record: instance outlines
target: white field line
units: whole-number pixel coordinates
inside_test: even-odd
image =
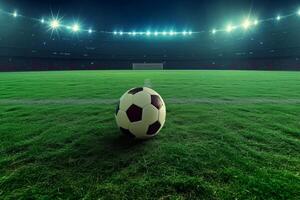
[[[254,98],[236,98],[228,99],[206,98],[195,98],[191,99],[181,98],[166,98],[165,100],[166,104],[226,104],[230,105],[247,104],[300,104],[300,99],[284,99]],[[119,99],[0,99],[0,105],[112,105],[117,103]]]

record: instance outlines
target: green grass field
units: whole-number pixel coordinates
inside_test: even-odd
[[[212,71],[73,71],[71,72],[48,72],[0,73],[0,199],[160,199],[300,199],[300,72]],[[167,107],[167,120],[165,126],[157,137],[147,141],[128,140],[120,135],[114,120],[115,102],[127,89],[145,84],[152,87],[165,99]]]

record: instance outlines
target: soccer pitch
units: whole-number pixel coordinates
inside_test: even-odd
[[[71,71],[69,72],[46,72],[0,73],[0,199],[122,199],[300,199],[300,72],[230,71]],[[157,137],[147,141],[129,140],[121,136],[117,128],[114,117],[116,104],[119,98],[126,90],[140,86],[152,87],[164,98],[167,108],[167,118],[165,126]]]

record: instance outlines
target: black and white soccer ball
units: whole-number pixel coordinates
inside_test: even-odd
[[[127,135],[141,139],[147,139],[152,137],[158,134],[161,129],[164,125],[166,117],[166,107],[164,102],[160,95],[152,89],[145,87],[141,87],[135,88],[129,90],[120,98],[120,102],[117,106],[115,118],[118,126],[123,133]]]

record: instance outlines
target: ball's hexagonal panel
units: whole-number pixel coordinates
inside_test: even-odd
[[[140,121],[142,120],[142,116],[143,110],[142,108],[134,104],[132,104],[128,109],[126,112],[129,120],[131,121],[129,122],[135,122]]]
[[[125,111],[132,105],[133,101],[133,95],[131,94],[125,93],[120,99],[119,109],[123,111]]]
[[[137,122],[131,123],[130,127],[129,128],[130,132],[136,136],[136,137],[141,139],[148,138],[149,136],[147,137],[147,130],[149,125],[142,121]]]
[[[147,87],[143,87],[143,90],[150,94],[151,95],[160,95],[152,89]]]
[[[128,93],[133,95],[144,90],[143,89],[142,87],[137,87],[139,88],[134,88],[128,91]]]
[[[143,112],[142,119],[145,123],[149,125],[154,123],[154,122],[158,120],[159,114],[158,109],[152,105],[150,104],[148,105],[147,106],[143,108]]]
[[[151,98],[150,94],[144,91],[140,91],[142,92],[137,93],[134,95],[133,96],[133,104],[134,104],[142,108],[151,103]]]
[[[125,135],[131,138],[135,138],[135,135],[131,133],[128,129],[120,128],[121,132]]]
[[[156,95],[151,95],[151,104],[157,108],[158,109],[159,109],[163,106],[163,102],[160,96]]]
[[[130,122],[127,116],[126,112],[125,112],[121,110],[120,109],[116,116],[116,121],[118,126],[125,129],[129,129],[130,123]]]
[[[147,135],[154,135],[160,130],[161,126],[160,122],[158,121],[155,122],[149,126],[147,131]]]
[[[159,111],[159,122],[162,124],[160,125],[164,125],[166,118],[166,108],[164,105]]]

